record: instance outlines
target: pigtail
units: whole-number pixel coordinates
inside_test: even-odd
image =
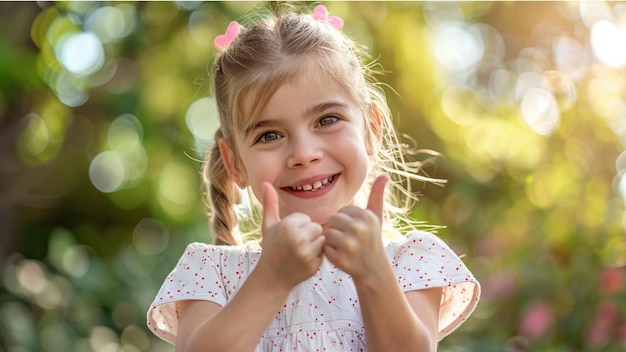
[[[207,162],[205,163],[203,175],[210,199],[211,217],[211,222],[216,245],[236,245],[237,241],[233,233],[237,229],[238,219],[237,213],[235,209],[235,205],[240,203],[241,194],[239,188],[229,175],[219,149],[218,141],[224,137],[220,127],[215,134],[215,142],[210,149]]]

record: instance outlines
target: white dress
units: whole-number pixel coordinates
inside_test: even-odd
[[[282,351],[366,351],[365,329],[363,325],[357,293],[350,276],[335,267],[325,259],[317,273],[312,277],[296,286],[259,341],[255,352]],[[190,299],[211,301],[223,306],[232,298],[257,263],[262,250],[255,241],[241,246],[217,246],[194,242],[188,246],[174,269],[167,277],[147,313],[147,324],[151,331],[166,342],[175,343],[178,326],[177,301]],[[480,285],[458,256],[439,238],[427,232],[411,231],[406,236],[392,239],[385,247],[400,286],[404,292],[436,287],[443,287],[439,318],[439,339],[443,338],[459,326],[472,312],[476,306],[480,295]]]

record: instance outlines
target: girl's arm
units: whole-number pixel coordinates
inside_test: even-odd
[[[272,281],[259,270],[253,270],[231,301],[222,308],[218,304],[208,301],[179,301],[179,310],[180,318],[175,351],[252,351],[258,343],[260,338],[288,296],[291,289],[283,283]]]
[[[351,274],[358,294],[366,335],[367,346],[369,352],[388,351],[400,352],[407,351],[433,352],[437,350],[438,334],[438,321],[442,290],[441,288],[433,288],[403,293],[398,283],[382,243],[373,245],[368,255],[364,256],[366,264],[361,265],[363,275],[355,271]],[[341,261],[336,261],[335,265],[341,268]],[[346,254],[343,258],[350,257]]]
[[[387,266],[381,272],[381,276],[374,275],[363,280],[354,280],[358,295],[366,333],[368,351],[436,351],[438,338],[438,320],[442,289],[434,288],[403,293],[398,284],[391,266],[387,262]]]
[[[358,294],[366,332],[368,351],[436,351],[438,338],[438,319],[442,290],[435,288],[426,290],[403,293],[398,283],[386,253],[382,238],[382,221],[384,189],[388,179],[385,175],[374,182],[366,210],[353,206],[343,208],[339,213],[329,219],[325,232],[327,241],[324,251],[329,261],[352,277]]]
[[[177,351],[193,352],[200,351],[240,352],[253,350],[294,287],[299,283],[314,275],[322,263],[324,238],[321,225],[311,222],[309,217],[303,214],[295,213],[280,220],[276,190],[268,183],[264,183],[264,202],[262,232],[263,233],[262,252],[259,262],[229,302],[222,308],[215,303],[203,301],[191,301],[179,304],[180,317],[176,347]]]

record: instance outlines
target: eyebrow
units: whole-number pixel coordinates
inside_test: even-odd
[[[345,103],[337,101],[327,101],[329,102],[324,102],[313,106],[306,110],[304,114],[305,118],[306,117],[313,115],[319,114],[329,109],[334,108],[339,108],[343,110],[349,110],[349,105]]]
[[[303,117],[306,118],[310,117],[310,116],[319,114],[329,109],[333,108],[337,108],[345,111],[350,109],[349,105],[346,103],[338,101],[327,101],[310,107],[304,111]],[[260,127],[268,125],[272,125],[277,120],[273,119],[264,119],[251,124],[245,128],[244,133],[244,137],[247,139],[254,130]]]

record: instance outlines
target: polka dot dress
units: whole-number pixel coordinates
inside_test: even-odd
[[[366,351],[365,329],[362,321],[358,296],[351,277],[324,260],[317,273],[312,277],[296,286],[261,338],[255,351]],[[234,296],[260,258],[261,248],[255,241],[241,246],[217,246],[198,243],[193,243],[188,246],[174,269],[167,277],[147,313],[148,326],[157,336],[171,343],[175,342],[178,325],[177,301],[190,299],[211,301],[223,306]],[[439,339],[443,338],[458,327],[472,312],[476,306],[480,295],[480,285],[458,256],[439,238],[427,232],[411,231],[406,236],[393,239],[386,245],[387,253],[400,286],[404,292],[436,287],[443,287],[439,321]]]

